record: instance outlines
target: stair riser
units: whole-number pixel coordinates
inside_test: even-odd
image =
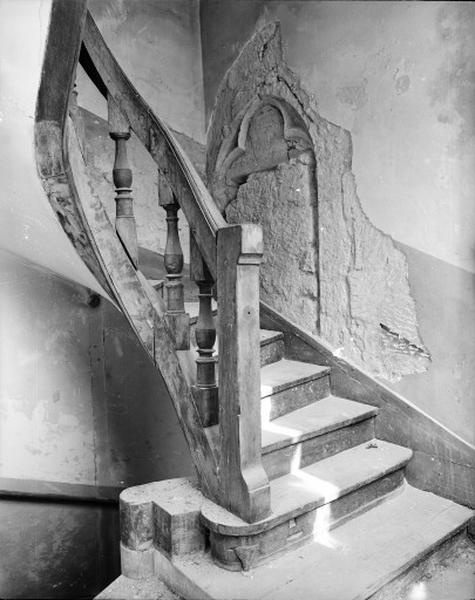
[[[260,360],[261,367],[277,362],[283,358],[284,354],[284,343],[283,338],[279,340],[264,344],[261,343]]]
[[[357,512],[359,513],[381,501],[386,495],[401,486],[404,480],[404,470],[400,468],[392,473],[359,488],[327,504],[313,509],[286,521],[267,531],[251,536],[232,536],[210,531],[210,539],[211,553],[214,559],[220,566],[233,571],[243,570],[243,566],[234,549],[241,546],[248,547],[255,547],[255,553],[251,564],[246,565],[252,568],[264,562],[278,553],[284,552],[310,539],[311,537],[325,539],[331,529]]]
[[[316,379],[297,386],[286,389],[261,399],[261,414],[264,422],[269,419],[272,420],[308,405],[329,395],[330,393],[330,379],[328,373]]]
[[[261,342],[260,357],[260,366],[262,367],[277,362],[283,358],[284,354],[284,342],[282,338],[277,340],[268,342]],[[190,328],[190,341],[191,347],[196,349],[197,345],[195,336],[196,324],[192,324]],[[215,348],[215,357],[219,354],[218,344],[216,341]]]
[[[298,443],[263,454],[262,458],[264,467],[270,479],[274,479],[289,473],[292,469],[303,468],[315,462],[329,457],[370,440],[374,438],[374,417],[351,425]]]

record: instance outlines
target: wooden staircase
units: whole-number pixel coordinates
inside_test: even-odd
[[[262,462],[270,482],[271,516],[250,525],[224,509],[208,504],[201,511],[202,522],[209,529],[211,554],[220,565],[233,570],[247,570],[266,560],[275,554],[289,549],[314,535],[316,526],[328,531],[349,516],[376,504],[388,494],[398,489],[404,481],[404,468],[413,454],[409,449],[375,439],[374,420],[378,413],[377,408],[332,395],[330,387],[330,368],[285,358],[285,346],[282,332],[261,330],[261,426]],[[235,548],[249,549],[244,558]]]
[[[404,479],[418,455],[431,456],[433,434],[451,441],[449,434],[426,416],[419,415],[369,377],[339,363],[323,343],[294,326],[288,315],[280,315],[259,301],[259,266],[263,251],[260,226],[228,224],[171,130],[154,115],[117,64],[87,11],[85,0],[54,1],[36,120],[38,170],[53,209],[78,252],[125,316],[164,380],[186,438],[196,471],[196,479],[158,482],[125,490],[121,496],[121,549],[123,577],[100,597],[140,597],[140,581],[150,593],[150,583],[161,578],[182,597],[193,598],[317,598],[324,600],[369,598],[443,543],[465,530],[472,511],[447,499],[410,486]],[[70,98],[78,60],[108,103],[110,135],[117,148],[113,172],[116,195],[116,217],[113,225],[90,184]],[[141,272],[132,196],[133,179],[127,157],[127,141],[132,130],[158,165],[159,203],[165,210],[168,233],[164,257],[166,282],[150,281]],[[178,233],[179,212],[185,216],[190,228],[190,270],[197,287],[198,304],[185,303],[183,279],[183,254]],[[405,435],[413,417],[421,423],[421,441]],[[459,465],[470,459],[469,449],[459,444],[454,450]],[[129,581],[135,581],[133,594],[126,591]]]

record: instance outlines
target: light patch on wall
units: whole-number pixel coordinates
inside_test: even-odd
[[[314,280],[319,282],[319,294],[310,299],[314,312],[318,314],[320,335],[347,357],[371,373],[395,382],[404,375],[426,371],[430,362],[430,356],[418,332],[416,306],[409,290],[407,261],[403,253],[395,247],[392,239],[374,226],[362,210],[351,169],[352,155],[351,134],[319,116],[315,99],[304,90],[298,78],[283,61],[279,25],[274,23],[258,31],[243,49],[221,83],[208,133],[208,180],[217,203],[224,208],[231,201],[233,219],[256,220],[255,209],[257,197],[264,203],[279,195],[279,190],[273,190],[279,177],[281,189],[291,185],[286,179],[293,172],[279,164],[275,170],[251,176],[244,183],[228,177],[240,159],[242,163],[243,124],[256,105],[265,104],[266,98],[276,99],[286,108],[287,119],[304,124],[315,159],[314,180],[308,188],[318,199],[312,223],[317,232],[316,246],[317,266]],[[288,242],[283,239],[279,279],[284,279],[293,269],[296,294],[305,295],[297,276],[302,274],[305,261],[297,266],[285,258]],[[295,212],[291,194],[282,194],[281,201],[273,206],[272,221],[286,224]],[[366,84],[364,80],[339,92],[339,100],[356,107],[365,102]],[[294,321],[301,319],[302,308],[295,299],[285,307],[284,315]],[[409,78],[403,72],[394,83],[403,94],[410,85]],[[302,246],[313,241],[304,227],[293,239]],[[262,220],[265,240],[269,218]],[[309,325],[300,324],[311,331],[316,329]],[[260,163],[265,164],[265,157],[260,156]],[[273,142],[268,149],[272,154]]]

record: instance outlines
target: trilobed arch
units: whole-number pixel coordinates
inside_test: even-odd
[[[217,157],[214,184],[223,192],[214,196],[229,223],[255,222],[262,226],[264,233],[264,255],[261,271],[261,298],[277,310],[285,314],[297,314],[301,324],[312,331],[318,331],[318,213],[316,202],[315,160],[311,139],[304,120],[288,102],[274,95],[262,95],[251,99],[237,115],[223,140]]]
[[[229,187],[225,196],[217,198],[222,210],[234,198],[240,185],[245,182],[251,173],[271,169],[303,152],[312,148],[311,139],[302,117],[285,100],[273,96],[255,97],[243,109],[235,120],[228,135],[222,142],[216,162],[215,173],[221,184]],[[280,121],[279,125],[271,132],[267,126],[267,132],[272,134],[273,144],[266,143],[258,157],[254,151],[253,144],[259,139],[251,139],[260,116],[266,110],[274,113]],[[264,137],[263,142],[269,141]]]

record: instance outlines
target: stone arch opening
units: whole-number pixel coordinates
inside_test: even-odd
[[[261,299],[283,315],[292,315],[296,322],[309,331],[318,332],[319,324],[318,239],[318,216],[315,169],[316,163],[310,137],[303,121],[293,108],[281,99],[269,96],[250,103],[228,138],[230,142],[217,160],[227,192],[221,207],[229,223],[253,222],[262,225],[264,238],[264,254],[261,269]]]

